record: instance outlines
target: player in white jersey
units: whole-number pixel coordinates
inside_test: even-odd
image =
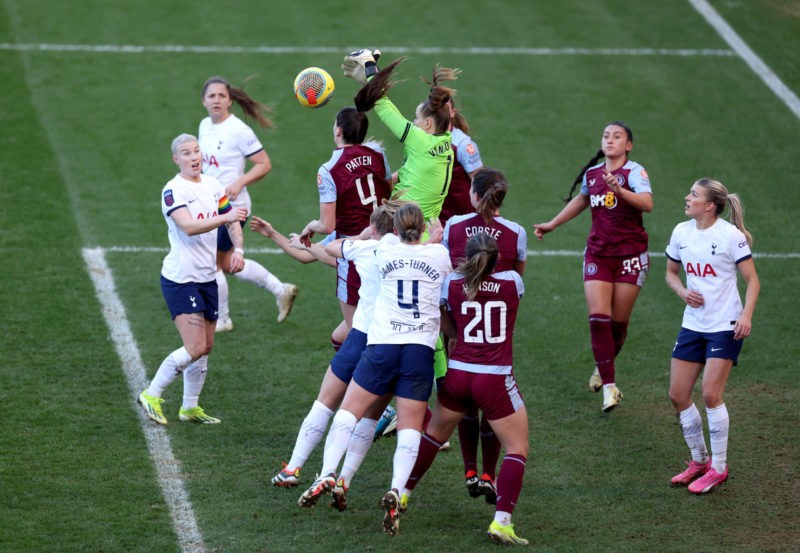
[[[691,219],[676,226],[666,250],[667,260],[666,280],[668,285],[686,304],[682,325],[672,353],[669,395],[679,417],[682,433],[693,457],[687,469],[672,478],[672,485],[687,485],[690,493],[705,494],[728,478],[727,453],[729,418],[723,395],[732,367],[737,364],[743,340],[750,335],[753,314],[760,290],[760,284],[750,250],[752,238],[744,225],[742,204],[736,194],[729,194],[723,183],[705,177],[695,182],[685,200],[685,212]],[[691,398],[692,390],[702,370],[702,391],[708,422],[711,450],[710,460],[707,451],[701,415]],[[746,283],[745,301],[743,306],[737,288],[737,269]],[[732,224],[720,217],[728,205]],[[686,275],[686,286],[682,282],[680,276],[681,265]]]
[[[199,126],[199,142],[203,156],[203,173],[216,177],[226,188],[227,195],[233,206],[245,208],[250,216],[252,208],[248,187],[268,174],[272,168],[270,160],[260,141],[251,128],[230,111],[233,101],[238,103],[246,115],[254,119],[265,129],[272,128],[272,121],[264,115],[265,106],[254,100],[243,90],[233,86],[221,77],[211,77],[204,84],[202,91],[202,102],[208,113]],[[288,316],[297,293],[297,287],[292,284],[284,283],[259,263],[251,259],[246,259],[244,269],[234,276],[268,290],[275,296],[278,309],[278,323]],[[217,271],[216,276],[219,292],[219,314],[217,332],[233,330],[233,324],[229,314],[229,293],[225,273],[234,249],[227,232],[221,228],[218,236]],[[245,171],[247,159],[251,164],[250,170]]]
[[[394,206],[381,205],[370,215],[368,231],[361,234],[364,239],[339,239],[331,242],[325,247],[332,259],[343,258],[353,262],[360,277],[359,299],[353,318],[352,327],[342,345],[333,358],[324,376],[317,398],[302,424],[290,460],[272,480],[273,486],[294,487],[299,483],[300,471],[311,453],[321,440],[335,409],[339,407],[355,368],[366,345],[368,328],[372,318],[375,299],[380,287],[380,280],[375,261],[375,251],[380,239],[386,234],[392,232]],[[348,455],[334,491],[334,505],[341,510],[346,509],[346,494],[351,480],[370,446],[377,421],[377,413],[368,412],[359,422],[348,450]],[[300,506],[310,507],[316,503],[322,492],[305,495]],[[370,410],[383,409],[383,403]]]
[[[211,424],[221,422],[217,418],[207,415],[198,403],[207,370],[208,355],[212,349],[217,316],[216,253],[216,236],[218,227],[225,225],[236,248],[228,269],[232,272],[240,271],[244,264],[241,222],[246,221],[246,209],[231,207],[223,187],[215,178],[201,174],[202,166],[201,152],[196,137],[182,133],[172,141],[173,160],[181,171],[163,187],[161,205],[168,228],[170,250],[162,265],[161,288],[171,315],[183,341],[182,347],[172,352],[162,363],[147,389],[141,392],[137,400],[149,418],[160,424],[168,424],[161,407],[164,401],[161,397],[164,390],[179,374],[183,374],[184,385],[183,402],[179,414],[180,420]]]
[[[421,244],[420,239],[425,231],[425,219],[417,204],[408,204],[398,209],[394,217],[395,234],[385,235],[376,249],[375,257],[381,281],[372,319],[368,331],[367,347],[356,368],[341,405],[332,422],[326,442],[321,475],[304,496],[331,490],[336,479],[336,470],[359,420],[371,406],[390,393],[396,396],[398,420],[397,444],[394,457],[391,489],[383,496],[385,532],[393,536],[398,530],[399,489],[407,480],[417,455],[423,422],[432,386],[434,347],[439,334],[440,314],[438,303],[440,288],[452,268],[447,251],[441,244]]]

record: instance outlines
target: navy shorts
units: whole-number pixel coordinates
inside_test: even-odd
[[[205,319],[212,320],[218,320],[218,290],[216,281],[201,283],[190,282],[186,283],[176,283],[161,276],[160,280],[162,292],[172,319],[181,314],[203,313]]]
[[[392,392],[398,397],[428,402],[431,393],[433,381],[433,348],[418,344],[376,344],[367,346],[353,374],[353,380],[366,390],[379,396]]]
[[[353,373],[367,345],[367,334],[358,330],[353,328],[348,334],[344,342],[332,359],[330,364],[333,374],[345,383],[349,383],[353,377]]]
[[[738,357],[743,344],[743,340],[734,340],[734,330],[708,333],[694,331],[682,327],[678,335],[673,349],[672,358],[690,362],[703,363],[709,358],[731,359],[734,366],[738,364]]]
[[[228,233],[226,225],[224,224],[218,227],[217,240],[217,247],[218,251],[223,252],[227,252],[233,249],[233,244]],[[244,228],[246,223],[246,221],[240,223],[241,227]]]

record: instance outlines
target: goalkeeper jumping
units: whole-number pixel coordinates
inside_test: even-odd
[[[373,109],[379,118],[404,146],[404,163],[393,177],[394,195],[402,193],[403,200],[417,203],[427,220],[438,217],[451,182],[454,157],[450,127],[450,112],[448,104],[457,91],[439,84],[444,81],[455,80],[460,70],[435,66],[427,98],[417,108],[413,122],[407,120],[387,96],[387,92],[396,83],[390,80],[394,69],[406,58],[399,58],[380,71],[376,62],[381,52],[361,49],[348,54],[342,67],[345,75],[364,84],[354,98],[357,111],[364,112]]]

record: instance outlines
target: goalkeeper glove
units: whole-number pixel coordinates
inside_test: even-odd
[[[352,52],[344,57],[344,62],[341,66],[345,76],[352,78],[365,85],[367,80],[378,72],[379,69],[376,63],[381,54],[379,50],[370,51],[369,49],[360,49]]]

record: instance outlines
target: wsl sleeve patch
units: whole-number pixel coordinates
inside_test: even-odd
[[[167,207],[171,207],[174,203],[174,197],[171,189],[170,189],[163,191],[163,200],[165,204]]]

